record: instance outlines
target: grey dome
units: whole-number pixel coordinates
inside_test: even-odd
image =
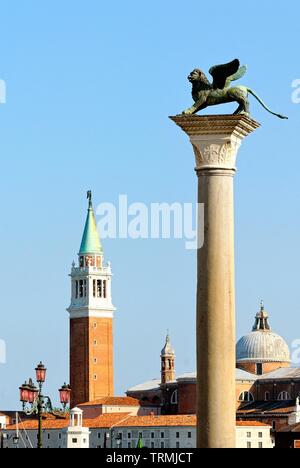
[[[290,363],[291,361],[289,347],[282,337],[277,334],[272,332],[268,321],[268,315],[264,308],[263,304],[260,311],[256,316],[255,324],[251,333],[241,338],[236,345],[237,363],[246,362],[257,362],[261,363],[268,362],[281,362]]]
[[[255,331],[241,338],[237,344],[236,350],[238,363],[243,361],[254,362],[285,362],[290,363],[290,352],[287,344],[279,335],[270,331]]]

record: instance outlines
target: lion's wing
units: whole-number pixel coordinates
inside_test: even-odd
[[[241,67],[240,67],[238,71],[233,75],[228,77],[226,81],[225,88],[230,86],[230,85],[232,81],[236,81],[242,78],[246,73],[248,69],[248,67],[249,66],[245,65]]]
[[[216,89],[224,89],[229,78],[237,74],[240,68],[240,61],[237,59],[233,60],[233,61],[226,64],[218,65],[212,67],[209,71],[209,72],[213,78],[213,88]]]

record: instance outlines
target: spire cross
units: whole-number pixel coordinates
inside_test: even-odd
[[[87,198],[89,201],[89,208],[93,207],[92,206],[92,192],[90,189],[87,193]]]

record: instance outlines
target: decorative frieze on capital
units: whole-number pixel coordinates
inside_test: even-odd
[[[236,164],[237,154],[242,141],[237,140],[224,140],[224,137],[216,138],[212,140],[201,140],[192,137],[191,142],[194,150],[196,161],[196,170],[221,169],[236,170]]]

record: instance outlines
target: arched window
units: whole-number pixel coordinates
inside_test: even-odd
[[[178,390],[175,390],[172,395],[171,398],[171,404],[176,405],[178,404]]]
[[[239,397],[239,401],[242,402],[252,402],[254,401],[254,397],[253,396],[250,392],[246,391],[247,392],[243,392]]]
[[[291,399],[289,393],[285,391],[281,392],[278,396],[278,400],[280,401],[284,401],[289,400]]]

